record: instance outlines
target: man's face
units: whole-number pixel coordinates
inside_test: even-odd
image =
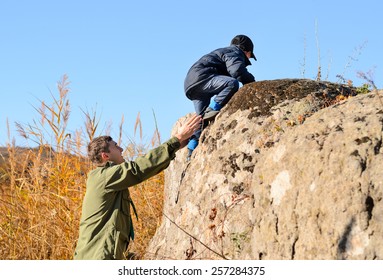
[[[118,146],[116,142],[112,140],[112,141],[109,142],[109,152],[104,152],[103,158],[107,160],[105,161],[110,161],[116,164],[119,164],[124,162],[125,161],[122,155],[123,150],[122,148]]]

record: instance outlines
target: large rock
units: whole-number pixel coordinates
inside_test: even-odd
[[[382,145],[383,123],[383,97],[376,92],[345,98],[353,93],[352,89],[334,84],[294,79],[257,82],[242,87],[212,123],[204,129],[200,144],[193,154],[191,161],[186,163],[186,149],[179,151],[176,158],[166,171],[164,214],[163,220],[147,250],[146,259],[383,259],[383,150]],[[175,129],[183,122],[184,118],[176,124]],[[338,102],[333,100],[338,94]]]

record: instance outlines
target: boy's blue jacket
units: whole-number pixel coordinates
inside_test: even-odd
[[[249,73],[246,67],[251,64],[245,53],[238,47],[233,45],[231,46],[217,49],[201,57],[189,70],[184,82],[184,88],[186,96],[190,99],[190,94],[196,86],[210,79],[215,76],[220,75],[230,76],[236,79],[243,84],[245,84],[256,81],[254,77],[251,73]]]

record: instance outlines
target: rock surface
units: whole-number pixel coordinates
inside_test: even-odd
[[[186,149],[179,151],[176,158],[165,172],[165,195],[163,220],[147,250],[146,259],[383,259],[383,150],[382,146],[383,126],[383,95],[376,92],[345,98],[343,96],[354,95],[352,89],[334,84],[296,79],[279,80],[256,82],[242,87],[212,123],[204,129],[200,143],[194,153],[190,162],[186,162]],[[185,120],[186,116],[178,121],[174,130]]]

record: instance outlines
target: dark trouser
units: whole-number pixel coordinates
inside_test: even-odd
[[[228,103],[228,102],[239,88],[239,82],[235,79],[231,77],[227,76],[216,76],[211,79],[195,88],[190,95],[190,99],[192,100],[197,114],[202,115],[209,106],[212,97],[215,96],[214,101],[221,108]],[[198,129],[193,135],[190,139],[188,144],[188,148],[191,152],[197,147],[198,143],[202,130],[203,129]]]

